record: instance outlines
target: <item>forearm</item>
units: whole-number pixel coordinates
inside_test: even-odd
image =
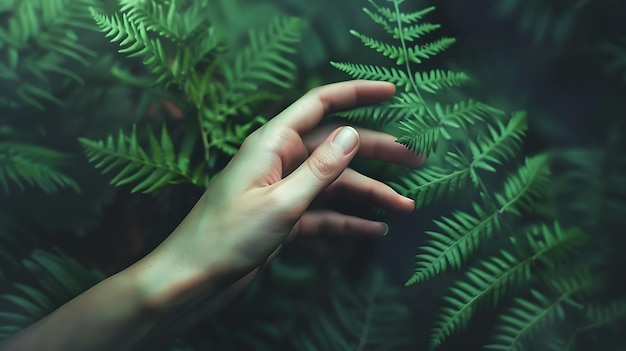
[[[133,350],[152,344],[167,333],[164,333],[185,309],[188,305],[192,305],[197,295],[188,293],[190,291],[201,291],[194,286],[199,281],[187,273],[178,271],[175,265],[163,263],[152,255],[121,272],[103,281],[64,305],[48,316],[0,344],[0,350]],[[213,289],[204,281],[204,298],[210,299]]]
[[[2,350],[132,350],[157,324],[158,316],[147,310],[141,300],[142,296],[136,282],[123,272],[103,281],[64,305],[48,316],[5,341],[2,345]]]

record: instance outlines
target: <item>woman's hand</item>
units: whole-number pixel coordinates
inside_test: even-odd
[[[391,210],[412,211],[413,201],[397,194],[387,186],[347,168],[355,154],[410,166],[419,166],[422,160],[394,141],[395,137],[381,133],[344,127],[329,132],[322,129],[309,133],[326,113],[382,101],[391,97],[395,89],[392,84],[367,81],[352,81],[325,86],[311,91],[246,139],[240,150],[175,231],[156,249],[131,267],[101,282],[36,323],[1,343],[0,348],[10,350],[115,350],[152,349],[169,336],[163,331],[177,329],[182,316],[187,317],[201,316],[205,306],[214,307],[231,298],[249,282],[256,272],[290,237],[301,236],[357,234],[367,236],[381,236],[388,228],[381,223],[328,211],[311,211],[308,206],[317,198],[342,197]]]
[[[392,84],[372,81],[351,81],[324,86],[312,90],[246,139],[240,150],[202,197],[184,221],[164,243],[145,259],[142,269],[152,270],[159,278],[150,279],[152,289],[160,286],[156,304],[189,301],[195,301],[202,296],[208,298],[214,295],[216,286],[207,282],[221,281],[221,290],[245,277],[237,286],[243,286],[259,266],[264,264],[290,237],[303,236],[356,234],[366,236],[382,236],[388,229],[386,224],[330,211],[310,211],[309,206],[316,198],[341,197],[390,210],[409,212],[415,207],[413,201],[398,194],[386,185],[346,167],[356,155],[415,167],[422,163],[422,159],[395,142],[395,137],[379,132],[343,127],[331,131],[311,131],[327,113],[382,101],[393,96],[395,89]]]

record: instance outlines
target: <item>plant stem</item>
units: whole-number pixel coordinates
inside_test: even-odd
[[[397,26],[398,33],[402,46],[404,56],[405,64],[405,69],[410,83],[417,96],[424,106],[426,111],[432,118],[436,120],[436,117],[426,102],[423,98],[419,89],[416,83],[411,69],[410,64],[408,57],[408,52],[402,30],[401,15],[399,8],[399,1],[394,1],[395,10],[396,14]]]

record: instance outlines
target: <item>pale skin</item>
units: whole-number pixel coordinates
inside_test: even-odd
[[[421,165],[422,159],[394,141],[396,137],[375,131],[342,127],[332,130],[314,129],[325,115],[332,112],[383,101],[393,96],[396,87],[388,83],[361,80],[337,83],[313,89],[265,125],[250,135],[219,177],[206,191],[183,221],[160,246],[132,266],[98,284],[38,322],[0,344],[1,350],[133,350],[156,344],[175,325],[185,325],[219,307],[238,294],[254,277],[262,266],[292,238],[325,235],[350,235],[378,237],[386,233],[388,227],[383,223],[330,211],[309,210],[311,203],[321,198],[338,197],[364,202],[390,211],[409,212],[415,207],[413,201],[398,194],[388,186],[347,167],[356,155],[412,167]],[[189,317],[187,323],[181,323],[182,316]]]

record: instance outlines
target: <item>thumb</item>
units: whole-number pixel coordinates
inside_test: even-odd
[[[301,213],[305,211],[316,196],[339,177],[357,153],[359,144],[359,135],[355,128],[345,126],[337,129],[327,137],[299,167],[280,182],[281,192],[288,198],[289,206],[301,209]]]

